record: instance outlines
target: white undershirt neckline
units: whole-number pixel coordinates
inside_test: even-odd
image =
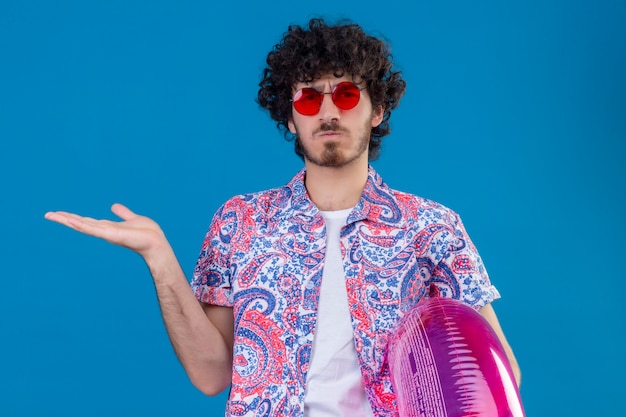
[[[353,331],[348,303],[340,241],[340,233],[352,209],[345,209],[336,211],[320,211],[326,222],[327,243],[317,316],[317,321],[308,373],[305,400],[305,417],[374,417],[363,386],[361,373],[354,344]]]

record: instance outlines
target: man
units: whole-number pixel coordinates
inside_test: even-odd
[[[145,260],[153,277],[165,324],[173,346],[192,382],[203,392],[212,396],[231,386],[226,415],[283,416],[393,416],[398,414],[385,358],[389,335],[402,314],[426,295],[428,286],[436,284],[443,296],[457,298],[480,311],[502,341],[519,383],[519,369],[490,303],[500,296],[491,284],[477,252],[455,213],[437,203],[388,188],[368,162],[378,156],[382,138],[389,133],[389,117],[404,93],[405,83],[399,72],[393,70],[389,48],[380,40],[367,34],[357,25],[348,23],[329,26],[321,19],[312,19],[307,27],[292,26],[269,54],[257,99],[288,137],[295,139],[295,151],[304,160],[304,168],[284,187],[231,198],[218,210],[207,234],[190,286],[163,232],[155,222],[116,203],[111,210],[124,221],[96,220],[64,212],[46,213],[48,219],[138,252]]]

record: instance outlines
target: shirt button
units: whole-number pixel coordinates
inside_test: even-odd
[[[290,402],[292,405],[296,405],[299,401],[297,397],[296,398],[295,396],[290,398]]]

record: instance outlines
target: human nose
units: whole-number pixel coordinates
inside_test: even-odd
[[[340,117],[340,109],[336,105],[332,99],[332,92],[323,92],[323,99],[320,107],[319,116],[320,120],[326,120],[324,121],[333,120],[338,120]]]

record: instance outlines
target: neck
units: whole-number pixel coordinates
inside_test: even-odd
[[[351,208],[355,206],[359,201],[368,177],[368,161],[366,159],[355,161],[345,166],[337,168],[327,167],[323,167],[306,162],[306,172],[305,185],[312,202],[322,211],[333,211]]]

